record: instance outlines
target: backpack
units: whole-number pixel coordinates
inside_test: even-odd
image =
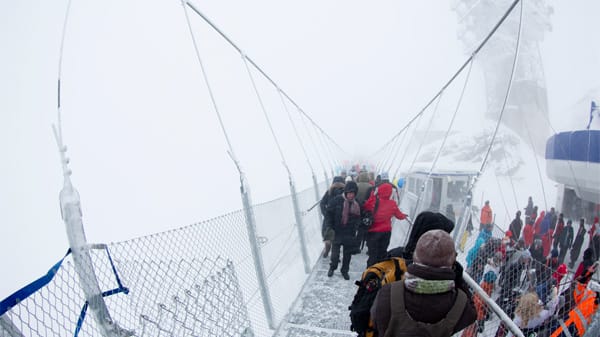
[[[373,323],[370,318],[370,310],[378,291],[384,285],[402,279],[407,268],[405,260],[399,257],[392,257],[368,267],[363,273],[360,280],[354,283],[359,287],[350,306],[349,305],[351,324],[350,330],[358,333],[358,337],[376,337],[376,332],[374,329]]]
[[[361,221],[362,228],[363,230],[367,230],[370,228],[374,221],[374,216],[377,211],[379,204],[379,197],[380,196],[376,195],[376,199],[373,211],[363,211]]]

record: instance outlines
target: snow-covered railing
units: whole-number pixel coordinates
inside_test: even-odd
[[[88,245],[89,253],[103,298],[113,321],[136,336],[271,336],[273,332],[267,321],[253,259],[243,209],[216,218],[173,230],[117,243]],[[91,317],[86,317],[87,305],[74,264],[73,257],[70,252],[44,276],[0,303],[0,336],[103,336],[102,332]],[[272,301],[275,326],[284,318],[306,279],[305,270],[291,195],[281,198],[251,207],[256,220],[257,243],[263,257],[266,282]],[[316,210],[306,212],[315,202],[315,190],[311,188],[298,193],[296,197],[301,209],[306,246],[311,264],[315,263],[322,249],[319,214]]]

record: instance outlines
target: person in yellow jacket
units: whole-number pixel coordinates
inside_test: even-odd
[[[598,304],[600,299],[600,284],[594,281],[590,281],[588,286],[585,284],[577,282],[574,296],[576,300],[576,306],[569,312],[568,319],[564,321],[560,320],[560,325],[551,335],[551,337],[556,337],[569,336],[573,337],[578,336],[583,336],[587,329],[588,325],[592,323],[592,319],[598,308]]]

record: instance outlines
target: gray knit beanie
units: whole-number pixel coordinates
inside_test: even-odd
[[[428,231],[420,237],[417,243],[413,257],[414,262],[433,267],[452,267],[456,258],[456,253],[454,243],[452,238],[446,231],[437,229]]]

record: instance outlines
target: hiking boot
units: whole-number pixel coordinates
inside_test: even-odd
[[[349,280],[350,278],[348,272],[341,272],[342,275],[345,280]]]
[[[335,270],[330,268],[328,271],[327,275],[328,277],[332,277],[334,272],[334,271]]]

